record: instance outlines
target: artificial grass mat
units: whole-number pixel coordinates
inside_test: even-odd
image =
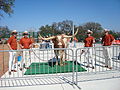
[[[30,68],[31,69],[27,69],[24,75],[28,75],[43,74],[50,74],[59,73],[63,73],[72,72],[73,70],[73,61],[64,61],[66,62],[63,62],[67,64],[63,66],[57,65],[54,64],[56,63],[47,63],[49,62],[45,63],[33,63],[29,66]],[[78,64],[76,65],[74,63],[74,70],[76,71],[76,67],[77,65],[78,70],[77,71],[80,72],[87,71],[85,69]]]

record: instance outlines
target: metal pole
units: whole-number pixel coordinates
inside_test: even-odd
[[[72,33],[74,36],[74,22],[73,25],[73,29],[72,27],[73,31]]]
[[[72,38],[73,40],[72,39],[73,46],[74,47],[75,42],[74,41],[74,37]],[[73,29],[72,33],[74,36],[74,22],[73,24],[73,28],[71,29]]]
[[[4,67],[4,46],[5,40],[2,41],[3,49],[3,70],[2,74],[6,73],[5,72]]]

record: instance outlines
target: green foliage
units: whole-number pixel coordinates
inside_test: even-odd
[[[3,27],[0,27],[0,38],[9,38],[10,36],[10,31],[7,26]]]
[[[39,29],[41,34],[42,35],[46,37],[46,36],[50,36],[54,35],[54,31],[52,27],[53,26],[46,25],[45,26],[41,26]]]
[[[67,21],[60,22],[56,23],[58,22],[54,22],[51,26],[48,25],[42,26],[38,29],[40,30],[39,33],[44,36],[50,36],[59,34],[63,33],[67,34],[70,33],[68,34],[72,33],[72,26],[73,28],[72,24],[73,22],[69,20],[65,20]],[[74,30],[76,31],[78,27],[78,32],[76,36],[78,40],[78,41],[82,42],[85,38],[87,34],[86,35],[87,30],[89,30],[93,31],[92,37],[93,36],[94,36],[97,42],[98,40],[98,43],[100,39],[103,35],[103,30],[104,30],[101,24],[94,22],[88,22],[84,24],[79,26],[74,25]],[[120,32],[118,32],[110,31],[110,32],[115,38],[115,39],[120,37]],[[67,25],[67,29],[66,27]]]
[[[56,23],[52,23],[54,24],[52,25],[55,30],[60,31],[63,33],[68,32],[70,32],[72,30],[73,26],[73,21],[69,20],[64,20],[64,21]]]
[[[113,35],[115,39],[116,39],[120,38],[120,32],[116,32],[111,30],[110,33],[111,34]]]
[[[79,31],[77,35],[76,36],[78,40],[82,42],[85,38],[87,34],[86,35],[87,30],[89,30],[93,31],[92,37],[93,35],[96,39],[97,40],[98,38],[99,40],[102,35],[103,30],[102,26],[98,23],[94,22],[88,22],[84,24],[80,26],[79,26],[75,28],[79,28]]]
[[[10,15],[13,13],[13,9],[12,8],[14,5],[15,0],[0,0],[0,11],[2,11],[7,14]],[[3,13],[0,12],[0,17],[3,17]]]
[[[59,23],[54,22],[51,26],[48,25],[42,26],[39,28],[41,35],[46,36],[51,36],[60,34],[65,33],[67,34],[71,32],[73,23],[71,20],[64,20],[66,21],[58,22]]]
[[[88,30],[88,29],[94,32],[96,32],[98,30],[103,30],[103,27],[102,29],[101,24],[94,22],[88,22],[84,24],[83,27],[84,29]]]
[[[94,22],[87,22],[87,23],[83,25],[84,30],[89,30],[93,31],[93,36],[96,38],[100,38],[102,34],[103,30],[102,26],[101,25],[101,24]]]

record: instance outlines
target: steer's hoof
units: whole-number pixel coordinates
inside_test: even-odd
[[[66,64],[68,63],[64,63],[60,64],[60,66],[68,65]]]
[[[58,65],[58,63],[54,64],[57,65]]]
[[[92,66],[92,69],[94,69],[94,66]]]
[[[69,63],[64,63],[64,65],[67,65]]]
[[[9,75],[11,75],[11,72],[9,70]]]
[[[60,66],[64,66],[64,64],[60,64]]]

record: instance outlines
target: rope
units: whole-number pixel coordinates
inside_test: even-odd
[[[39,60],[43,61],[47,61],[49,60],[44,60],[42,59],[38,56],[37,55],[33,49],[31,49],[34,54]]]
[[[46,60],[41,59],[38,55],[37,57],[37,55],[33,49],[31,49],[34,54],[38,59],[44,61],[48,61]],[[66,53],[66,55],[73,57],[76,57],[71,55],[70,55]],[[65,60],[70,60],[68,59],[62,59]]]

